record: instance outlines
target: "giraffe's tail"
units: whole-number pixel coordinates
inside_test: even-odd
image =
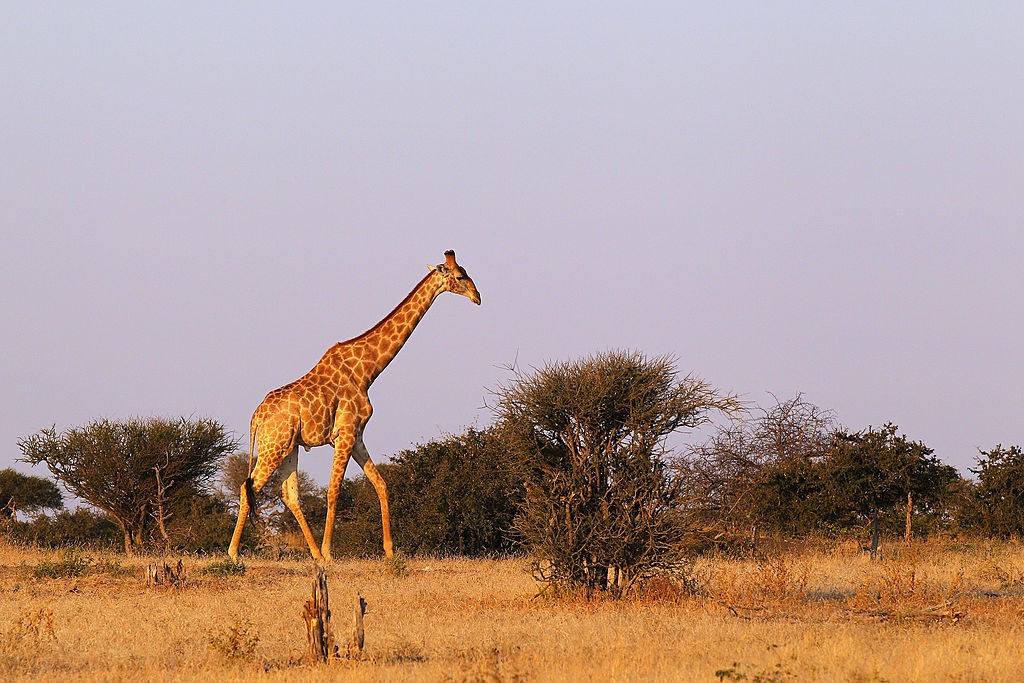
[[[258,518],[258,513],[256,503],[256,495],[254,490],[252,477],[247,477],[244,484],[246,493],[247,502],[249,510],[249,515],[256,519]]]
[[[252,515],[254,519],[258,517],[258,513],[252,475],[253,471],[254,450],[258,425],[254,414],[250,427],[250,447],[248,469],[248,475],[244,483],[245,492],[250,515]]]

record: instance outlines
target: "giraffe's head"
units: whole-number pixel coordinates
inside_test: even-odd
[[[433,272],[442,278],[443,289],[467,297],[478,305],[482,302],[480,295],[473,281],[464,268],[455,261],[455,252],[451,249],[444,253],[446,258],[445,263],[430,267]]]

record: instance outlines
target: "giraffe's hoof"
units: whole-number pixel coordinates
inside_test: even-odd
[[[406,556],[401,551],[385,556],[383,563],[385,572],[391,575],[401,577],[407,576],[409,571]]]

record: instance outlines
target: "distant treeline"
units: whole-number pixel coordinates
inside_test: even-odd
[[[596,515],[647,514],[608,504],[627,479],[640,488],[650,472],[656,473],[657,497],[641,504],[658,507],[659,525],[671,524],[691,549],[746,542],[753,537],[855,536],[866,539],[875,527],[885,536],[906,538],[938,534],[1007,537],[1024,535],[1024,455],[1020,447],[996,445],[976,455],[969,479],[938,459],[927,445],[904,434],[893,423],[857,431],[840,426],[833,414],[796,397],[759,410],[735,410],[705,442],[678,451],[667,450],[663,436],[684,424],[667,424],[662,413],[639,411],[636,395],[627,397],[631,414],[599,414],[600,424],[585,424],[579,416],[545,426],[509,425],[510,408],[490,427],[446,436],[398,453],[378,469],[388,483],[394,541],[405,553],[482,556],[511,553],[526,548],[524,510],[537,511],[538,495],[555,496],[546,482],[570,481],[571,469],[583,462],[577,450],[619,449],[625,456],[601,461],[595,478],[570,485],[597,487]],[[18,442],[27,463],[47,465],[64,487],[93,506],[64,511],[60,491],[53,481],[8,470],[0,471],[0,532],[13,541],[49,547],[73,546],[219,553],[225,550],[235,520],[238,491],[248,472],[249,458],[212,420],[139,420],[122,423],[99,421],[61,434],[49,429]],[[334,556],[377,555],[382,546],[379,504],[374,489],[364,477],[344,481],[339,498]],[[272,555],[307,552],[292,515],[279,501],[280,481],[273,480],[260,492],[260,523],[247,527],[242,549]],[[299,479],[303,510],[316,535],[323,531],[326,492],[306,475]],[[634,429],[617,442],[574,445],[557,434],[588,433]],[[547,387],[541,399],[558,409],[562,391],[578,401],[580,392],[569,383]],[[663,432],[647,444],[631,422],[638,413]],[[504,399],[537,396],[538,385],[520,383],[504,389]],[[524,438],[536,447],[537,458],[523,458]],[[643,370],[646,358],[625,358]],[[731,404],[724,398],[711,406],[724,410]],[[117,459],[133,451],[131,466]],[[645,469],[634,469],[641,449]],[[631,500],[641,500],[643,491],[633,490]],[[190,468],[173,466],[191,458]],[[685,381],[673,390],[694,388]]]

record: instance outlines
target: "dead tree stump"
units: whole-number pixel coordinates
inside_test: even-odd
[[[169,566],[166,562],[162,562],[162,566],[151,564],[147,566],[147,588],[180,588],[184,586],[186,578],[185,568],[181,559],[179,559],[174,567]]]
[[[353,630],[349,641],[347,654],[350,659],[361,659],[365,639],[364,624],[363,617],[365,613],[367,603],[357,592],[353,620]]]
[[[318,568],[311,597],[304,603],[303,616],[307,635],[308,657],[311,661],[321,663],[338,661],[344,659],[361,659],[365,638],[364,623],[363,619],[366,609],[366,601],[357,593],[352,626],[352,631],[344,653],[336,643],[331,624],[332,613],[329,604],[329,594],[326,574],[322,568]]]
[[[311,597],[305,604],[303,614],[307,634],[308,656],[313,662],[326,662],[330,658],[337,656],[337,649],[335,645],[330,623],[331,615],[329,607],[329,597],[326,574],[323,569],[318,567]]]

